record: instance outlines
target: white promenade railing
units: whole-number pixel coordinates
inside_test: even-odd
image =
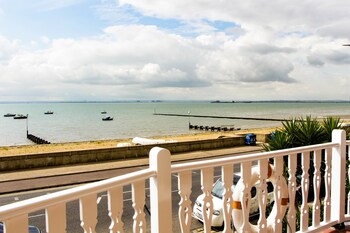
[[[156,147],[150,151],[150,166],[146,169],[117,177],[18,202],[0,207],[0,222],[4,222],[5,233],[28,233],[28,215],[39,210],[45,210],[46,221],[45,225],[47,233],[61,233],[67,231],[67,212],[66,203],[75,200],[79,200],[80,215],[80,224],[85,233],[94,233],[97,223],[98,212],[97,203],[97,193],[107,192],[108,208],[108,215],[111,221],[109,232],[124,232],[125,227],[122,220],[124,206],[123,187],[130,184],[132,188],[132,206],[134,211],[132,232],[146,232],[148,223],[152,233],[162,233],[171,232],[173,228],[171,178],[172,174],[178,174],[178,191],[180,198],[178,213],[181,232],[186,233],[191,232],[191,227],[193,204],[191,200],[192,186],[192,172],[200,169],[201,179],[201,189],[204,196],[202,208],[204,232],[211,232],[211,224],[213,212],[213,199],[211,191],[214,180],[214,168],[220,168],[224,189],[223,199],[224,232],[319,232],[339,223],[350,220],[350,193],[346,193],[346,175],[350,181],[350,173],[346,165],[350,141],[346,141],[345,130],[334,130],[331,143],[322,144],[284,150],[244,155],[240,155],[203,161],[171,165],[171,156],[168,150]],[[255,185],[257,189],[257,197],[259,201],[259,218],[256,224],[249,222],[250,196],[251,187]],[[269,180],[274,184],[274,207],[270,215],[266,217],[267,199],[267,184]],[[239,192],[231,190],[233,179],[234,165],[240,166],[241,181],[243,185]],[[145,183],[149,179],[151,218],[150,223],[146,222],[144,208],[146,197]],[[313,191],[314,198],[308,201],[309,191]],[[296,200],[298,191],[302,200]],[[251,164],[258,163],[257,167]]]

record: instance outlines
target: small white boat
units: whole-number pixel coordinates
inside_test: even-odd
[[[8,113],[3,116],[5,117],[13,117],[17,114],[10,113]]]
[[[150,139],[138,137],[134,137],[132,141],[132,143],[136,144],[137,145],[149,145],[153,144],[170,143],[177,142],[176,140],[172,140],[156,139]]]
[[[17,119],[27,119],[28,118],[28,114],[26,115],[21,114],[17,114],[12,118]]]

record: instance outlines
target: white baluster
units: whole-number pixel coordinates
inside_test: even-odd
[[[224,165],[226,166],[222,166],[222,172],[223,190],[224,188],[223,195],[223,199],[222,197],[223,205],[224,225],[223,233],[227,233],[232,232],[231,226],[232,210],[232,204],[233,200],[232,195],[233,175],[233,165]]]
[[[262,159],[264,160],[259,160],[259,165],[258,163],[260,173],[258,180],[259,180],[259,185],[257,185],[257,196],[259,203],[259,219],[257,225],[261,233],[267,232],[266,208],[267,204],[267,193],[268,195],[267,186],[267,182],[269,167],[270,166],[267,159]]]
[[[90,195],[83,197],[82,196],[79,200],[80,208],[80,217],[81,225],[84,230],[84,233],[96,233],[95,229],[97,222],[97,195],[95,194],[90,194]]]
[[[307,198],[308,200],[309,186],[309,175],[310,157],[310,152],[304,152],[302,155],[302,178],[301,182],[302,196],[302,204],[300,210],[301,211],[300,216],[300,230],[302,231],[306,231],[308,227],[308,218],[309,208]]]
[[[347,194],[347,214],[350,215],[350,189],[349,192]],[[350,183],[350,156],[348,155],[348,160],[349,160],[348,162],[349,164],[347,168],[348,176],[348,183]],[[347,146],[348,150],[348,154],[349,153],[350,149],[350,146]]]
[[[329,148],[328,147],[325,151],[325,175],[324,173],[325,189],[324,208],[324,222],[328,222],[330,221],[331,209],[331,205],[330,207],[331,201],[331,165],[332,161],[331,160],[332,154],[332,150]]]
[[[290,154],[288,157],[288,169],[289,175],[288,182],[289,204],[289,206],[287,218],[288,220],[289,226],[288,229],[287,227],[288,233],[292,233],[296,232],[296,218],[295,197],[297,188],[296,177],[297,158],[297,154]]]
[[[122,233],[124,232],[123,227],[122,217],[123,211],[123,187],[114,187],[116,188],[109,189],[107,193],[108,197],[108,214],[111,220],[111,223],[109,229],[110,229],[110,233]]]
[[[190,199],[191,192],[192,186],[192,171],[186,171],[179,173],[178,181],[179,191],[180,192],[178,192],[181,198],[179,205],[179,218],[181,230],[182,233],[189,233],[190,231],[191,222],[192,216],[192,207]]]
[[[251,196],[250,192],[252,187],[251,187],[250,183],[251,179],[251,162],[243,162],[245,163],[241,163],[241,172],[242,176],[241,178],[244,185],[244,188],[241,196],[241,200],[242,212],[243,220],[241,230],[240,232],[249,232],[250,230],[250,224],[249,219],[251,200]]]
[[[67,204],[64,203],[49,207],[45,210],[46,212],[45,216],[46,218],[46,229],[47,233],[59,233],[66,232],[66,205]]]
[[[313,179],[314,191],[314,197],[312,219],[313,220],[312,225],[315,227],[319,226],[320,222],[320,201],[319,197],[321,182],[321,176],[320,169],[322,157],[321,156],[321,151],[319,150],[315,151],[314,152],[314,175]]]
[[[274,222],[275,220],[274,228],[274,232],[282,232],[282,226],[283,216],[281,211],[282,199],[282,192],[281,179],[285,179],[283,175],[283,171],[284,167],[283,157],[275,157],[274,161],[275,169],[276,183],[274,189],[275,206],[276,204],[277,206],[277,212]]]
[[[169,150],[157,147],[153,147],[150,152],[150,161],[149,159],[150,169],[156,172],[156,176],[150,178],[150,201],[152,214],[151,215],[151,228],[152,233],[160,233],[167,232],[171,231],[172,227],[172,202],[171,179],[171,155]]]
[[[345,209],[346,205],[345,205],[344,201],[346,197],[345,189],[346,179],[346,134],[344,130],[332,130],[332,142],[337,144],[340,146],[334,146],[332,149],[332,166],[331,197],[331,220],[340,222],[344,222]]]
[[[262,233],[267,232],[266,210],[267,202],[267,181],[269,173],[269,171],[271,171],[268,159],[262,159],[264,160],[259,160],[259,175],[260,173],[258,180],[259,180],[259,184],[257,186],[257,197],[259,201],[259,216],[258,225],[257,223],[258,228]]]
[[[211,226],[213,210],[213,203],[211,193],[213,182],[213,168],[205,168],[201,170],[201,188],[204,194],[202,210],[203,215],[204,231],[206,233],[212,232],[211,231]]]
[[[144,181],[140,181],[132,184],[132,199],[133,203],[134,213],[133,220],[134,218],[133,227],[133,232],[138,233],[138,232],[145,233],[146,231],[146,225],[144,209],[145,203],[145,186]]]
[[[4,224],[4,232],[7,233],[15,233],[24,232],[28,232],[28,216],[26,215],[20,215],[22,216],[17,216],[14,218],[8,219],[3,222]]]

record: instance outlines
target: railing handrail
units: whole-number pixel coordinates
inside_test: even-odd
[[[106,191],[112,187],[121,186],[127,185],[134,182],[147,179],[156,175],[156,171],[147,168],[145,169],[116,177],[87,184],[69,189],[56,192],[52,193],[13,203],[2,206],[0,206],[0,216],[4,219],[10,218],[16,216],[28,213],[28,208],[32,212],[46,208],[57,204],[64,203],[75,200],[88,195],[92,193],[97,193]]]
[[[273,157],[277,157],[284,156],[290,154],[294,154],[301,153],[307,151],[313,151],[315,150],[331,148],[340,144],[336,143],[330,142],[321,144],[306,146],[299,147],[280,150],[277,151],[263,152],[245,155],[240,155],[232,157],[224,158],[219,158],[211,160],[200,161],[184,163],[179,164],[175,164],[171,166],[172,170],[172,173],[177,173],[182,172],[188,170],[196,170],[205,168],[209,167],[213,167],[231,164],[236,163],[240,163],[259,160],[260,159],[267,159]]]

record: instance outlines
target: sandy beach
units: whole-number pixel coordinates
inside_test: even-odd
[[[60,143],[41,145],[30,145],[16,146],[0,147],[0,156],[32,154],[44,153],[65,151],[69,151],[90,149],[94,149],[116,147],[118,143],[132,143],[132,138],[129,139],[120,139],[110,140],[92,141],[78,142],[64,143]],[[250,129],[234,131],[220,132],[206,132],[198,131],[198,133],[191,134],[162,136],[158,137],[153,137],[150,139],[159,139],[181,141],[201,140],[208,139],[213,139],[217,138],[221,136],[233,136],[239,134],[255,133],[256,134],[266,134],[274,131],[277,128],[259,128],[255,129]]]

